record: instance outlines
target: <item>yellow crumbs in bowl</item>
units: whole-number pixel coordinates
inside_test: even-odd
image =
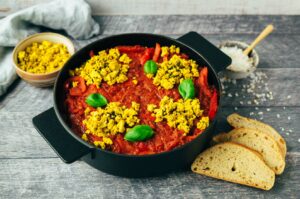
[[[66,46],[62,44],[54,43],[48,41],[44,41],[40,43],[35,42],[33,43],[24,50],[19,52],[17,56],[18,60],[18,67],[24,71],[36,74],[41,74],[50,73],[61,68],[69,58],[70,54]]]

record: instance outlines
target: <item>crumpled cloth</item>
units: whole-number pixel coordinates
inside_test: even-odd
[[[34,6],[12,14],[0,20],[0,95],[4,94],[9,86],[16,79],[16,75],[11,58],[13,47],[21,40],[34,33],[40,32],[42,27],[58,30],[63,30],[74,39],[87,39],[100,33],[100,27],[98,23],[96,23],[92,17],[91,8],[84,0],[55,0],[48,3],[40,4]]]

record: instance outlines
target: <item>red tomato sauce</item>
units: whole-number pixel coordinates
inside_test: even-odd
[[[107,149],[117,153],[137,155],[154,154],[171,150],[192,140],[203,132],[194,127],[185,137],[180,130],[169,127],[166,122],[161,122],[155,123],[155,119],[147,109],[147,104],[154,104],[158,105],[162,98],[166,95],[173,98],[177,101],[181,97],[176,86],[171,90],[160,89],[152,83],[153,80],[147,77],[144,72],[142,63],[146,60],[152,59],[154,52],[154,48],[147,48],[139,46],[118,46],[119,51],[126,54],[132,59],[129,70],[127,74],[128,79],[125,83],[120,83],[110,86],[103,81],[98,89],[95,85],[86,85],[83,78],[77,76],[69,78],[65,84],[65,88],[66,96],[65,103],[69,116],[70,125],[75,133],[81,136],[86,128],[81,124],[85,117],[84,110],[88,107],[92,110],[96,110],[85,103],[85,98],[92,93],[99,93],[106,97],[109,102],[118,102],[130,108],[132,100],[140,104],[139,116],[140,124],[144,124],[148,125],[154,130],[155,134],[151,139],[145,141],[131,142],[124,140],[124,134],[118,134],[112,137],[113,144]],[[217,92],[215,88],[207,84],[207,68],[203,75],[193,80],[197,91],[196,97],[200,99],[201,107],[204,111],[203,115],[208,116],[213,120],[217,107]],[[74,79],[79,82],[77,87],[71,88],[71,83]],[[101,139],[95,136],[91,136],[88,142],[92,142]],[[182,52],[181,57],[186,59],[189,57]],[[132,83],[133,77],[139,82],[136,84]],[[159,58],[158,62],[162,62],[164,58]],[[199,67],[200,72],[206,67]],[[93,51],[89,54],[93,57]]]

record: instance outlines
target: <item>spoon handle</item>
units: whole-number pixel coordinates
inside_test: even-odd
[[[259,43],[267,36],[272,32],[274,28],[272,24],[271,24],[267,26],[259,35],[251,44],[251,45],[246,48],[243,52],[245,55],[248,55],[251,50]]]

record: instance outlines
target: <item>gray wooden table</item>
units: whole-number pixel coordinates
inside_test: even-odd
[[[31,120],[33,116],[51,107],[53,103],[51,88],[42,89],[33,87],[19,80],[10,88],[8,94],[0,98],[0,198],[144,198],[253,198],[299,198],[300,184],[300,121],[300,59],[300,16],[103,16],[96,18],[102,29],[102,35],[87,41],[74,41],[78,49],[97,39],[115,34],[129,32],[146,32],[167,35],[175,38],[191,30],[198,32],[217,45],[224,40],[236,40],[249,42],[269,23],[273,23],[276,28],[275,32],[271,35],[256,48],[260,56],[260,62],[258,70],[267,74],[266,81],[274,96],[274,100],[264,102],[258,105],[244,103],[241,106],[241,101],[246,101],[252,97],[239,86],[244,80],[236,85],[229,84],[224,97],[224,107],[218,131],[223,131],[226,126],[225,117],[235,111],[245,115],[254,112],[253,117],[258,118],[263,116],[263,121],[272,125],[281,132],[287,143],[288,149],[286,170],[282,175],[277,177],[274,188],[267,192],[214,179],[194,174],[190,171],[174,173],[158,177],[139,179],[131,179],[112,176],[94,169],[83,162],[79,161],[69,165],[63,163],[33,127]],[[228,97],[228,92],[233,94],[237,92],[239,96]]]

